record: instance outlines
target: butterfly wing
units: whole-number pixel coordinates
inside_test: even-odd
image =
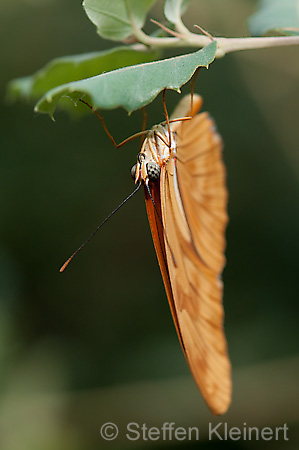
[[[168,269],[166,252],[164,242],[164,234],[161,219],[162,216],[161,211],[160,188],[159,181],[150,184],[150,189],[153,200],[154,200],[157,211],[156,211],[147,189],[146,187],[144,188],[145,196],[145,201],[149,223],[156,253],[166,292],[173,319],[182,348],[185,353],[177,317],[175,304],[174,302],[169,273]]]
[[[161,208],[165,234],[164,245],[175,313],[181,340],[189,366],[206,402],[215,414],[223,414],[227,409],[231,400],[231,369],[223,327],[222,285],[221,273],[225,263],[224,251],[225,247],[224,234],[227,222],[227,191],[225,185],[225,169],[222,159],[222,142],[220,136],[216,133],[214,124],[206,112],[197,115],[187,122],[175,124],[177,135],[177,152],[162,169],[160,181]]]

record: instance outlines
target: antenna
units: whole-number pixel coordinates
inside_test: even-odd
[[[137,187],[136,187],[132,193],[121,202],[121,204],[116,207],[104,220],[94,231],[83,243],[66,261],[61,267],[58,271],[62,273],[66,268],[71,261],[85,246],[92,238],[101,227],[119,210],[128,200],[134,196],[139,189],[141,185],[140,181]]]

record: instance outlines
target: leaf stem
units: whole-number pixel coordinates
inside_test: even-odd
[[[183,22],[180,17],[178,17],[176,22],[175,25],[176,30],[183,36],[187,39],[191,37],[192,38],[193,33],[187,28]]]

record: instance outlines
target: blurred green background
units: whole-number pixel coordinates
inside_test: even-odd
[[[136,196],[112,218],[62,276],[57,269],[102,220],[134,188],[129,172],[138,151],[135,141],[115,151],[95,116],[88,114],[82,119],[74,119],[57,111],[55,124],[47,117],[34,114],[32,104],[8,104],[5,100],[6,84],[10,79],[32,73],[54,57],[108,48],[114,44],[99,38],[77,0],[1,0],[0,35],[2,46],[1,95],[0,211],[0,448],[4,450],[78,450],[182,446],[187,447],[241,449],[297,449],[299,444],[298,262],[299,86],[298,47],[240,52],[216,61],[208,71],[200,71],[195,90],[203,95],[206,109],[214,116],[225,143],[225,159],[228,175],[230,224],[227,233],[227,266],[224,272],[226,328],[233,368],[234,394],[231,408],[223,418],[214,418],[205,405],[187,368],[173,326],[147,223],[142,192]],[[246,19],[255,9],[256,2],[248,0],[200,0],[192,2],[184,22],[191,27],[195,22],[216,35],[246,36]],[[198,426],[201,442],[127,441],[124,428],[129,421],[160,427],[165,422],[175,422],[177,426]],[[277,427],[287,423],[289,441],[208,441],[208,425],[226,421],[231,426]],[[121,110],[104,112],[107,124],[117,142],[141,129],[141,116],[138,112],[129,117]],[[115,441],[107,442],[100,437],[100,426],[110,420],[120,427],[120,435]],[[148,109],[149,125],[163,121],[162,103],[159,97]],[[178,93],[168,92],[167,102],[170,112],[179,99]],[[152,10],[151,17],[162,21],[160,4]]]

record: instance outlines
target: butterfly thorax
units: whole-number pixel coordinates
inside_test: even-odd
[[[154,181],[160,177],[160,168],[167,163],[171,156],[175,155],[176,149],[176,136],[171,130],[169,133],[167,126],[159,124],[154,126],[148,133],[144,141],[141,149],[137,157],[137,163],[133,167],[131,172],[136,184],[139,181],[147,184],[150,181]]]

